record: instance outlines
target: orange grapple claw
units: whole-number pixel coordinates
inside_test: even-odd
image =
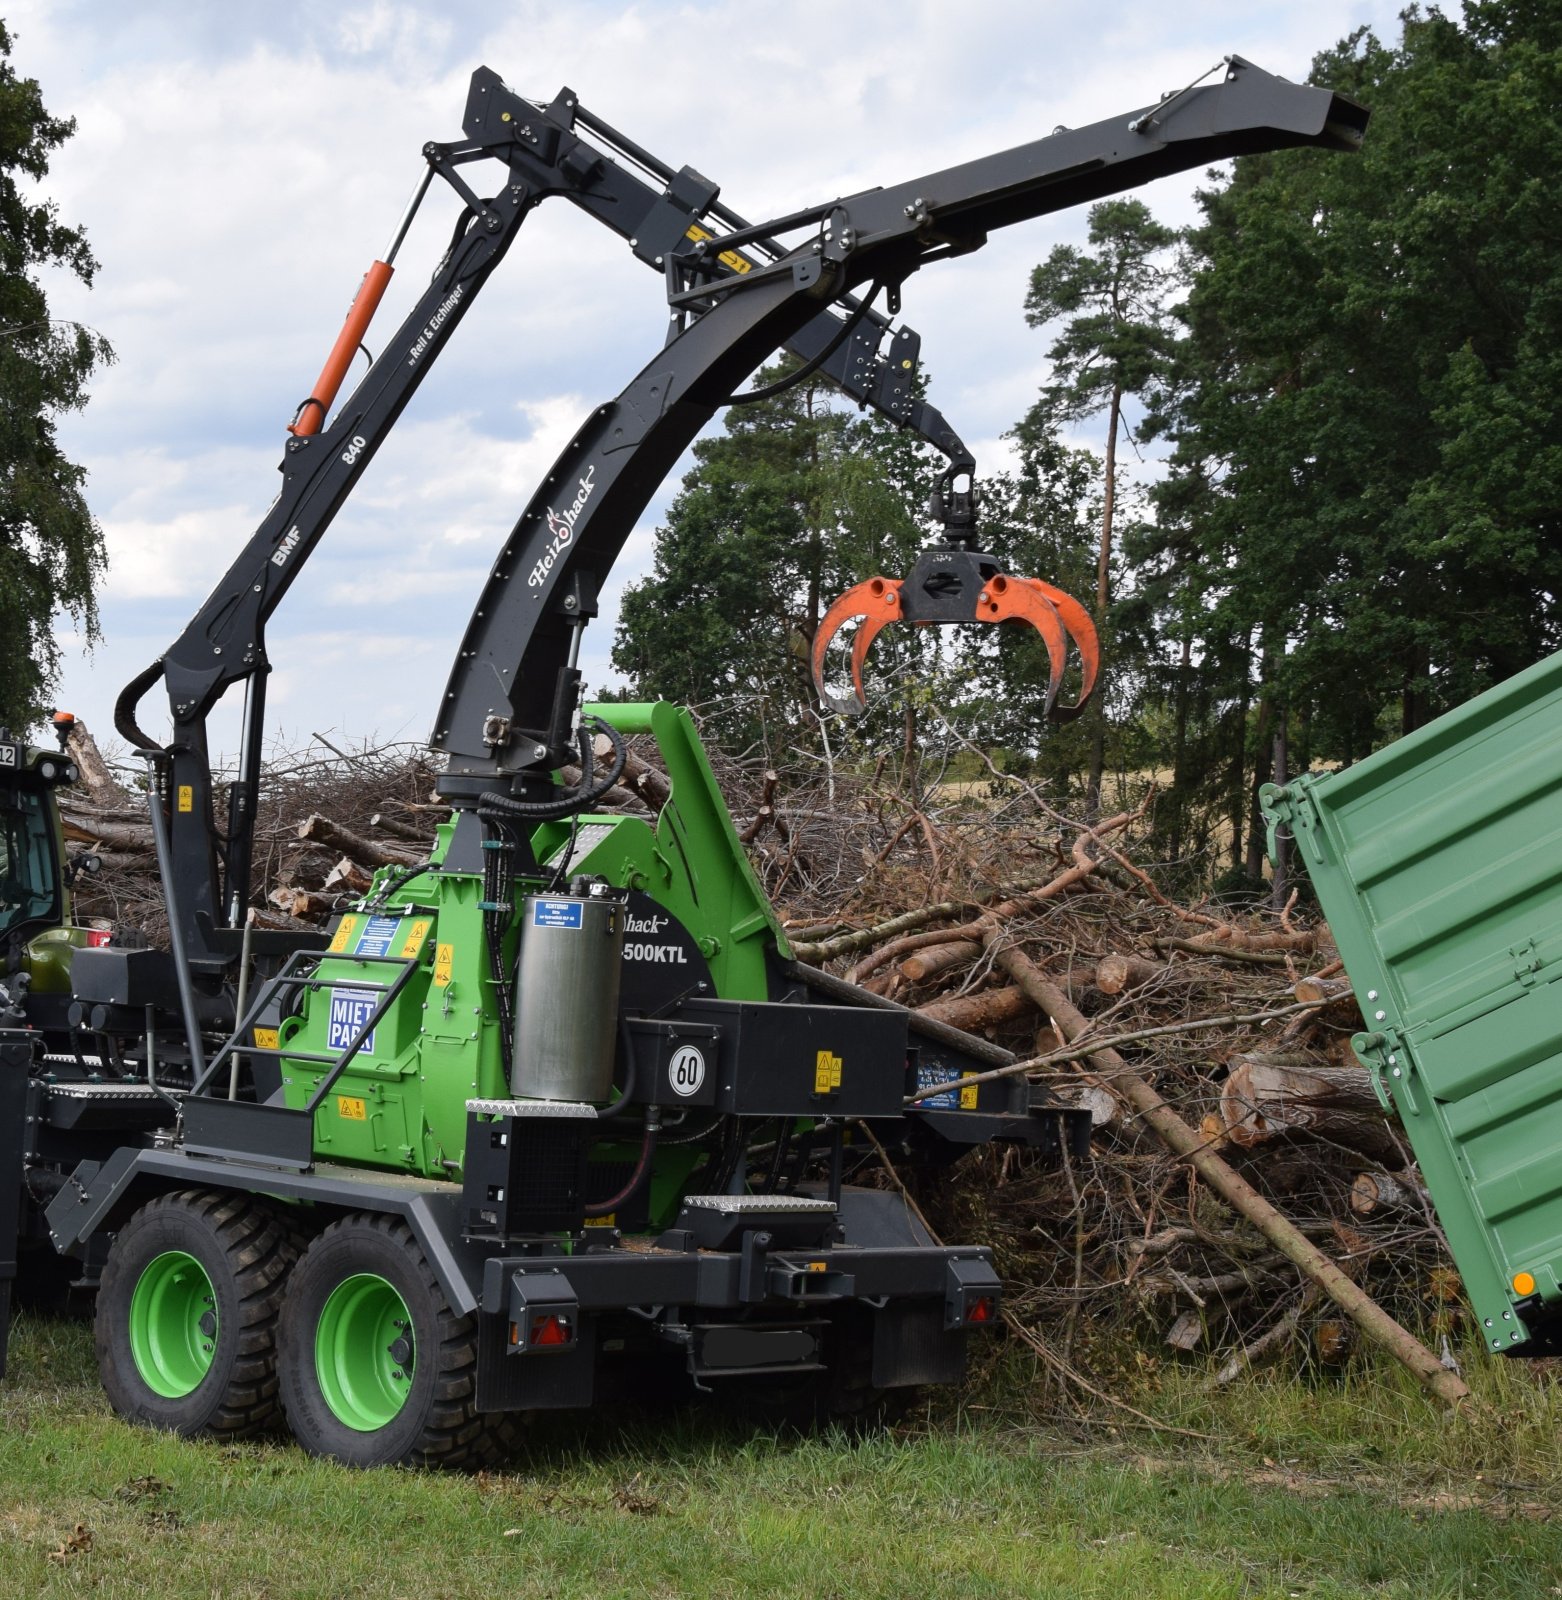
[[[991,556],[948,542],[925,549],[905,581],[875,577],[852,587],[829,607],[816,633],[810,653],[814,684],[822,703],[842,713],[856,714],[867,708],[861,673],[871,644],[886,623],[903,620],[919,625],[1013,621],[1027,623],[1039,633],[1048,651],[1050,671],[1045,704],[1045,716],[1060,723],[1077,717],[1094,691],[1099,670],[1099,643],[1095,627],[1085,607],[1065,592],[1041,580],[1003,575]],[[829,694],[824,685],[824,664],[827,651],[841,627],[852,618],[860,621],[850,654],[853,701],[840,701]],[[1082,678],[1079,700],[1070,706],[1057,704],[1072,643],[1081,658]]]
[[[1047,646],[1051,670],[1046,700],[1046,714],[1052,721],[1065,722],[1077,718],[1091,697],[1099,671],[1099,640],[1091,616],[1079,602],[1065,592],[1039,579],[994,575],[984,587],[977,608],[983,621],[1027,621],[1040,632]],[[1078,650],[1082,668],[1082,683],[1078,700],[1073,705],[1056,705],[1070,638]]]
[[[811,651],[811,665],[814,684],[822,702],[842,714],[857,715],[867,708],[861,673],[869,647],[885,625],[902,618],[901,581],[874,577],[852,587],[831,604],[816,631]],[[853,617],[862,619],[852,645],[850,669],[855,701],[843,701],[831,695],[824,686],[824,663],[827,650],[840,628]]]

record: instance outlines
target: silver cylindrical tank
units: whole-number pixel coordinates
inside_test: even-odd
[[[612,1098],[620,969],[625,921],[625,901],[603,884],[589,894],[536,895],[525,898],[516,986],[511,1088],[516,1097],[601,1103]]]

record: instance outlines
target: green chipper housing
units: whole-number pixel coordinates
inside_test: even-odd
[[[1562,941],[1562,659],[1560,652],[1351,768],[1265,788],[1262,799],[1271,834],[1281,825],[1293,833],[1370,1029],[1352,1041],[1385,1107],[1397,1113],[1424,1175],[1489,1350],[1538,1356],[1562,1349]]]

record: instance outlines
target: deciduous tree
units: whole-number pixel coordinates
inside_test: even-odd
[[[10,61],[12,37],[0,22],[0,723],[23,729],[42,713],[59,664],[54,624],[60,612],[73,617],[90,639],[97,633],[95,590],[105,564],[103,537],[83,498],[85,471],[65,456],[57,440],[57,419],[87,403],[86,383],[98,365],[113,359],[107,340],[89,328],[52,318],[38,268],[63,268],[89,285],[98,267],[82,230],[60,222],[55,206],[35,189],[48,173],[49,157],[74,132],[75,121],[48,115],[36,80],[19,76]]]

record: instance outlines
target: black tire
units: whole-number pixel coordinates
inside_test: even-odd
[[[102,1272],[95,1317],[95,1343],[102,1384],[115,1411],[127,1420],[191,1436],[241,1437],[264,1429],[278,1414],[275,1335],[284,1285],[297,1253],[290,1233],[267,1204],[243,1193],[190,1190],[162,1195],[141,1208],[117,1234]],[[144,1293],[175,1255],[195,1259],[210,1285],[210,1365],[194,1387],[181,1394],[160,1393],[139,1366],[131,1319],[139,1285]]]
[[[312,1242],[294,1270],[280,1320],[278,1370],[283,1411],[297,1443],[310,1454],[361,1467],[392,1465],[461,1468],[486,1465],[498,1455],[509,1434],[507,1419],[479,1414],[476,1409],[477,1327],[475,1315],[455,1315],[409,1227],[397,1218],[361,1213],[330,1225]],[[400,1407],[382,1423],[350,1425],[326,1397],[316,1345],[323,1317],[359,1279],[377,1280],[395,1291],[407,1316],[395,1323],[406,1330],[393,1347],[404,1350],[394,1377],[406,1380]],[[363,1362],[380,1362],[380,1350],[364,1341]]]

